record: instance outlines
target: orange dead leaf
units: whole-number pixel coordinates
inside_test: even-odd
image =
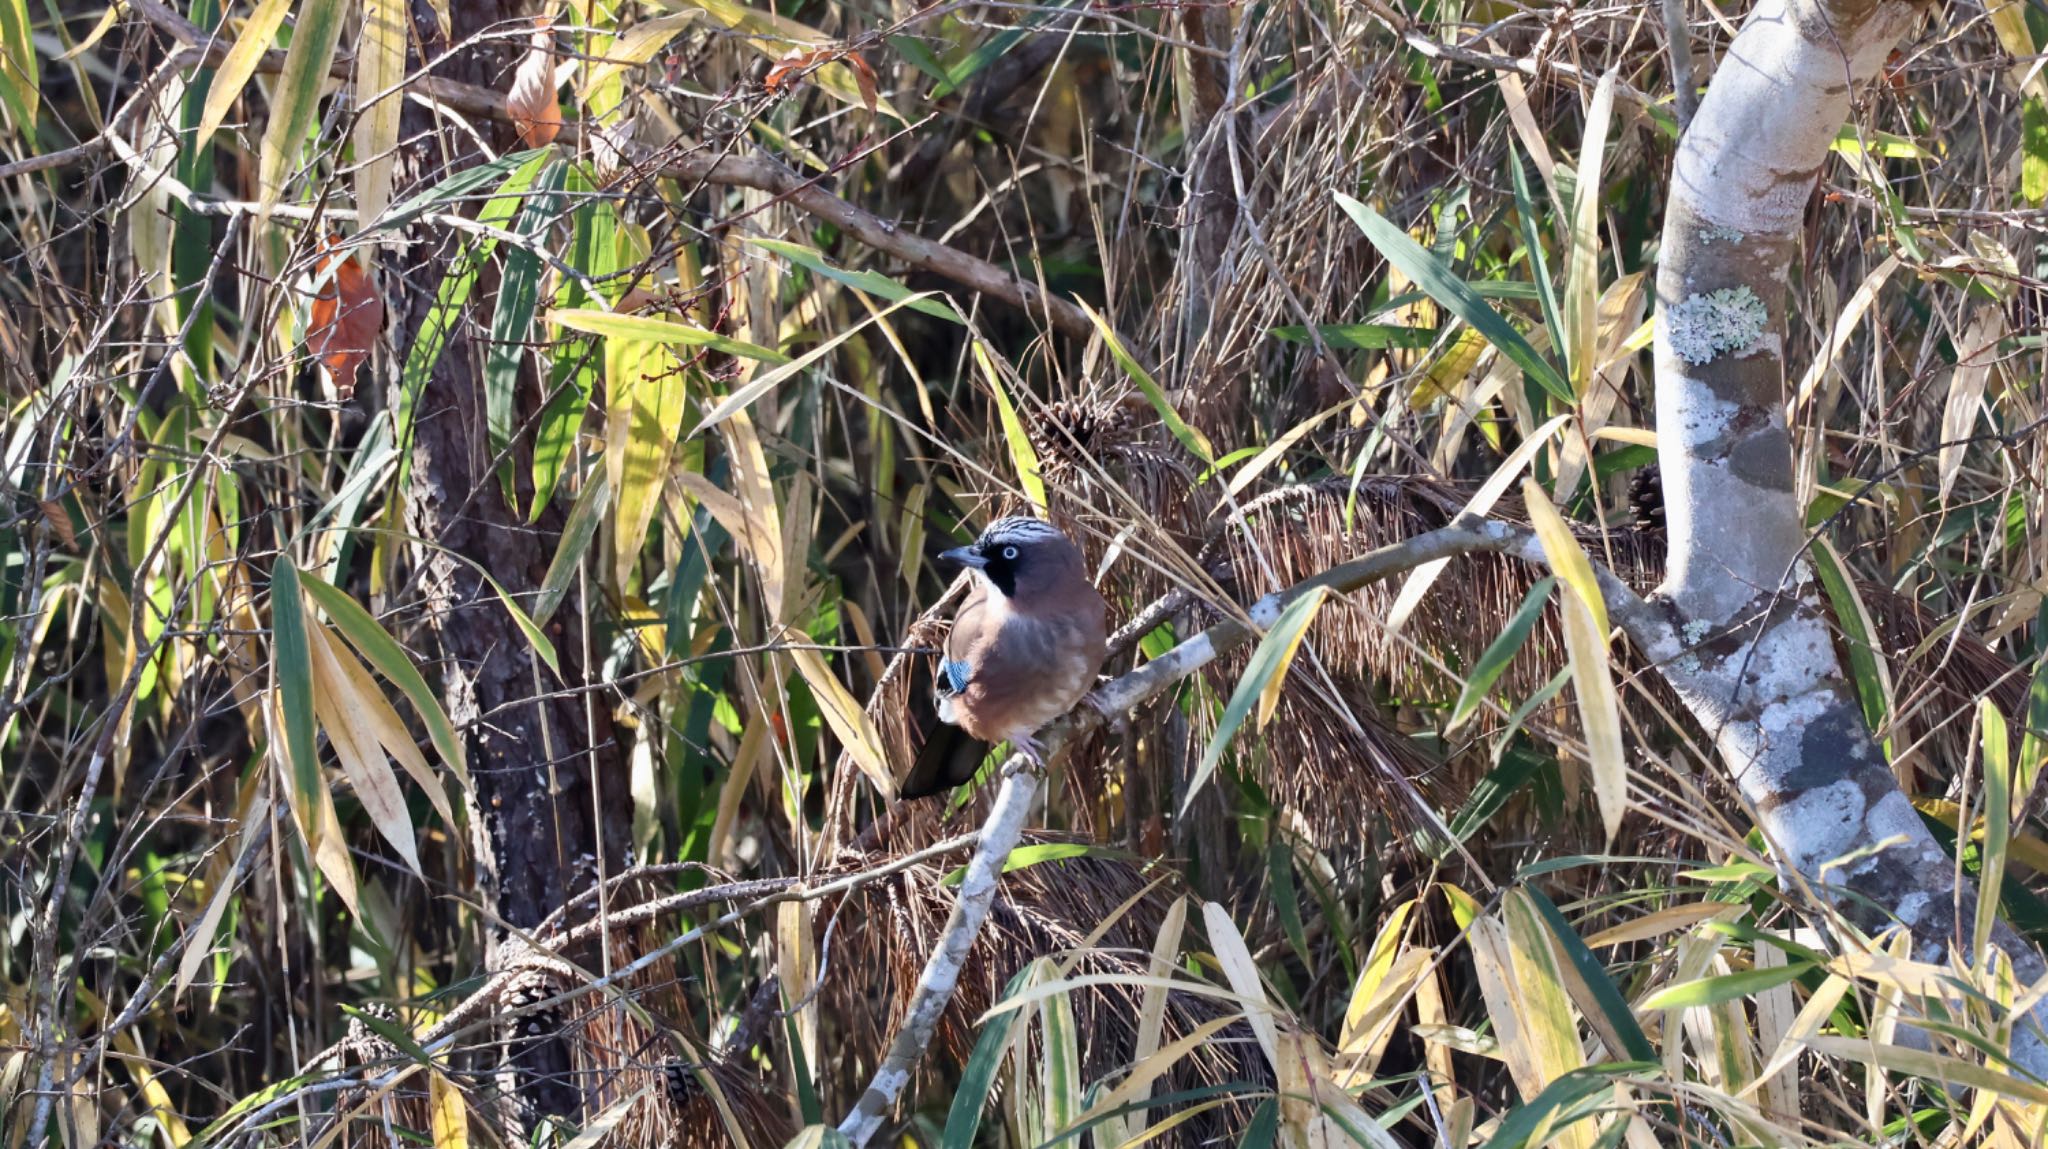
[[[555,81],[554,42],[551,17],[541,16],[536,18],[528,52],[516,71],[506,97],[506,109],[524,146],[531,148],[543,147],[552,142],[561,130],[563,119]]]
[[[771,94],[780,94],[807,69],[832,59],[835,49],[823,48],[806,51],[800,48],[792,48],[767,73],[763,81],[765,89]]]
[[[848,53],[844,61],[851,66],[863,104],[871,116],[877,112],[879,100],[878,83],[876,75],[872,68],[862,57],[855,53]]]
[[[345,252],[340,252],[338,239],[329,239],[317,263],[316,277],[333,271],[312,300],[306,343],[326,369],[340,399],[346,401],[353,396],[357,366],[368,358],[383,324],[384,303],[376,293],[369,272]]]

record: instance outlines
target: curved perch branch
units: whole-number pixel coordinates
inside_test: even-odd
[[[1039,737],[1049,762],[1105,721],[1105,713],[1123,713],[1149,702],[1221,656],[1242,647],[1275,622],[1287,603],[1319,587],[1346,593],[1433,561],[1483,551],[1506,552],[1541,562],[1541,549],[1529,532],[1516,527],[1468,518],[1373,552],[1263,598],[1249,608],[1246,618],[1221,621],[1098,690],[1100,710],[1084,705],[1048,727]],[[839,1128],[857,1149],[864,1149],[908,1085],[949,1002],[994,899],[1000,875],[1019,838],[1041,778],[1021,755],[1013,755],[1002,767],[1002,785],[985,822],[958,897],[938,943],[923,970],[909,1008],[871,1082]],[[1615,578],[1602,578],[1612,614],[1626,625],[1655,627],[1654,612]]]

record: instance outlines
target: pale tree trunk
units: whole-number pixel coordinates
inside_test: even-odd
[[[1669,576],[1655,599],[1669,626],[1635,634],[1710,735],[1781,863],[1824,892],[1851,921],[1872,932],[1894,921],[1911,931],[1916,958],[1934,963],[1969,950],[1977,893],[1927,831],[1872,738],[1831,643],[1829,626],[1802,555],[1808,533],[1794,489],[1793,456],[1786,420],[1784,344],[1789,263],[1800,242],[1806,205],[1854,94],[1863,90],[1920,12],[1900,0],[1763,0],[1731,46],[1679,147],[1667,210],[1658,280],[1657,423],[1670,538]],[[2048,1074],[2048,1052],[2039,1029],[2048,1012],[2038,1008],[2013,1037],[2013,1062],[2036,1074]],[[2035,948],[2001,924],[1992,942],[2007,953],[2023,986],[2048,972]]]

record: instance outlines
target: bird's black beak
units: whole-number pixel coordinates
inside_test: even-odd
[[[988,560],[972,547],[958,547],[941,552],[939,558],[965,566],[978,569],[986,567]]]

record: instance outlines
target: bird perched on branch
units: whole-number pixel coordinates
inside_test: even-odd
[[[939,720],[958,730],[935,729],[926,739],[900,791],[904,798],[920,797],[963,784],[973,776],[991,743],[1005,741],[1035,761],[1042,760],[1034,732],[1078,703],[1091,691],[1106,654],[1107,606],[1089,578],[1081,551],[1066,535],[1042,519],[1006,517],[990,524],[973,545],[945,551],[941,557],[969,568],[973,584],[956,617],[932,676],[931,696]]]

